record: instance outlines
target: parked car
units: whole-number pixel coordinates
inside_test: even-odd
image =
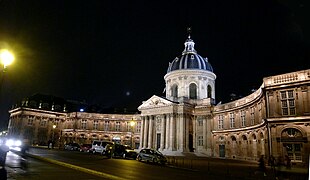
[[[82,144],[80,147],[80,151],[83,152],[91,152],[92,144]]]
[[[92,144],[91,151],[92,152],[95,154],[95,153],[99,153],[103,155],[106,155],[107,152],[106,149],[107,151],[106,146],[109,144],[113,144],[113,142],[108,141],[104,141],[94,140]]]
[[[165,164],[167,161],[166,157],[160,152],[158,150],[152,149],[143,149],[138,153],[137,158],[138,161],[143,161],[162,164]]]
[[[137,152],[129,146],[125,145],[115,144],[111,144],[113,145],[108,145],[107,148],[108,151],[107,156],[110,157],[112,156],[113,157],[127,158],[136,159],[137,155]]]
[[[77,151],[78,151],[82,148],[81,147],[78,143],[68,143],[64,145],[64,150]]]

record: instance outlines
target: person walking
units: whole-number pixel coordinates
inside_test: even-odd
[[[261,155],[261,156],[258,162],[259,162],[259,170],[264,174],[262,175],[267,176],[266,172],[266,168],[264,159],[264,155]]]

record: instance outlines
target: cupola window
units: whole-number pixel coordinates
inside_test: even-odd
[[[197,99],[197,85],[193,83],[191,83],[189,87],[189,98],[192,99]]]
[[[178,98],[178,86],[175,84],[174,84],[171,89],[171,96],[174,98]]]
[[[208,85],[207,88],[207,98],[211,98],[212,90],[212,89],[210,85]]]

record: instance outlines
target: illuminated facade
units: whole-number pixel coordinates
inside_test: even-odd
[[[91,144],[93,140],[100,140],[111,141],[122,144],[131,145],[136,148],[139,148],[139,143],[141,124],[139,116],[131,114],[104,114],[81,112],[58,112],[54,110],[44,110],[39,108],[29,107],[26,105],[15,108],[9,111],[10,113],[10,118],[8,132],[9,136],[17,137],[29,140],[34,145],[47,145],[48,140],[54,140],[56,146],[61,146],[67,142],[76,142],[82,144]],[[136,122],[131,125],[132,121]],[[55,129],[52,125],[56,125]]]
[[[276,157],[288,155],[294,162],[307,162],[310,150],[310,87],[310,70],[301,71],[264,78],[261,87],[251,94],[238,100],[224,104],[215,105],[215,82],[216,76],[207,58],[203,58],[195,52],[193,40],[189,37],[185,43],[185,48],[181,56],[174,59],[169,65],[167,73],[164,78],[166,83],[166,97],[159,97],[155,95],[141,104],[138,108],[141,112],[142,127],[140,144],[142,148],[157,148],[167,155],[186,155],[186,153],[193,153],[199,156],[206,156],[248,160],[257,160],[260,155],[272,155]]]
[[[308,162],[310,147],[310,69],[279,75],[264,78],[261,86],[253,93],[240,99],[224,104],[215,105],[215,84],[216,76],[213,72],[213,69],[207,58],[200,57],[194,48],[195,43],[189,36],[185,43],[185,48],[181,55],[175,58],[169,65],[167,73],[164,77],[166,85],[166,97],[153,96],[141,104],[138,108],[141,114],[108,114],[77,112],[66,112],[65,106],[47,106],[41,103],[37,106],[39,101],[25,103],[9,111],[10,115],[8,134],[29,139],[34,143],[45,143],[53,136],[57,143],[73,141],[81,143],[89,143],[95,139],[115,141],[124,144],[129,144],[133,142],[136,148],[155,148],[167,155],[184,155],[191,153],[200,156],[205,156],[249,160],[257,160],[260,155],[272,155],[276,157],[287,155],[295,162]],[[132,130],[129,124],[132,118],[136,123]],[[52,124],[56,124],[56,129],[52,128]]]

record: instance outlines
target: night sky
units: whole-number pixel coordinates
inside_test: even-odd
[[[208,57],[216,75],[216,101],[228,102],[231,92],[241,97],[250,94],[252,89],[257,89],[262,83],[263,77],[300,70],[309,69],[310,46],[310,27],[309,23],[310,3],[306,0],[302,1],[294,0],[275,1],[271,0],[245,1],[232,0],[189,2],[173,1],[126,1],[122,0],[68,1],[0,0],[0,48],[8,48],[14,52],[16,59],[6,72],[1,89],[0,102],[0,130],[7,128],[9,115],[8,111],[12,106],[23,98],[38,93],[42,93],[73,100],[84,101],[90,104],[97,104],[108,107],[136,107],[153,95],[164,96],[163,91],[165,87],[164,76],[167,70],[169,62],[182,53],[187,35],[186,27],[192,27],[191,36],[195,43],[195,48],[201,57]]]

